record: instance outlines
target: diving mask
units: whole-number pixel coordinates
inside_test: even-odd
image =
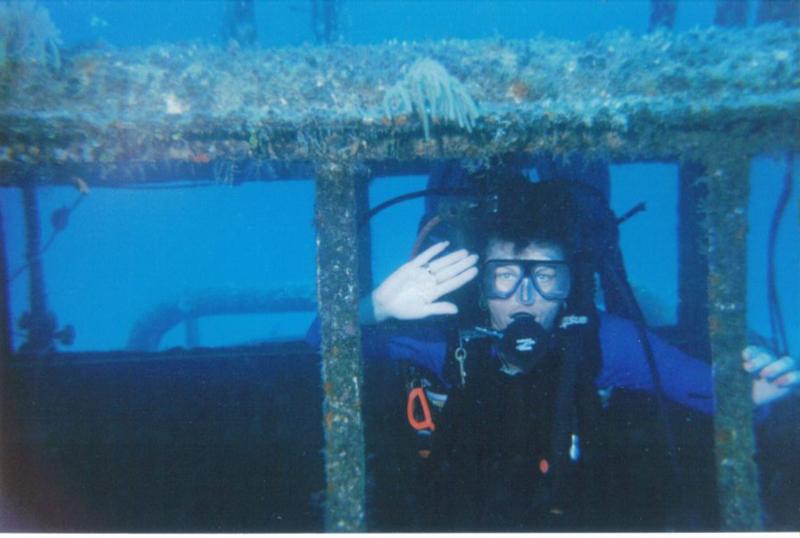
[[[483,273],[483,287],[486,298],[507,299],[519,290],[520,302],[524,304],[533,303],[532,287],[544,298],[548,300],[562,300],[567,298],[570,290],[570,270],[567,262],[554,260],[491,259],[484,264]]]

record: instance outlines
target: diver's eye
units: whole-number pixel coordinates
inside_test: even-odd
[[[501,279],[514,279],[518,278],[521,273],[520,268],[513,266],[503,266],[495,268],[495,278]]]
[[[552,282],[556,277],[556,273],[555,269],[551,268],[542,268],[535,271],[535,277],[538,282],[546,283],[544,282]]]
[[[516,280],[516,279],[518,275],[509,271],[504,271],[496,274],[496,278],[499,280]]]
[[[508,291],[515,286],[521,274],[518,268],[510,267],[499,267],[494,272],[494,285],[497,290],[505,292]]]

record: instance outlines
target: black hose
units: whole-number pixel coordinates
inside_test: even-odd
[[[76,199],[70,207],[66,208],[61,208],[65,211],[62,217],[64,220],[64,224],[60,226],[54,226],[54,228],[47,240],[37,253],[37,257],[41,257],[53,243],[55,239],[66,227],[66,223],[69,216],[78,206],[85,196],[82,192]],[[30,262],[27,262],[20,267],[10,275],[7,282],[10,284],[14,281],[30,267]]]
[[[783,188],[778,200],[774,214],[771,222],[768,241],[767,266],[767,293],[772,342],[774,349],[779,356],[788,355],[788,344],[786,336],[784,322],[780,306],[775,275],[775,252],[779,227],[792,191],[794,157],[792,153],[788,153]]]
[[[404,194],[390,199],[378,205],[371,209],[363,216],[359,219],[358,226],[360,228],[367,224],[371,218],[380,212],[392,206],[405,201],[430,195],[444,196],[449,197],[462,197],[475,196],[476,192],[472,189],[464,188],[451,189],[437,188],[432,188]]]
[[[629,210],[621,216],[616,220],[616,224],[619,225],[623,223],[638,213],[646,210],[646,202],[641,202]]]
[[[684,474],[677,460],[677,449],[672,422],[666,407],[665,394],[663,386],[647,331],[645,318],[639,306],[629,282],[615,270],[608,271],[610,278],[621,292],[620,296],[635,326],[653,382],[657,416],[662,428],[670,467],[672,471],[673,483],[666,486],[671,490],[671,494],[665,497],[667,513],[671,507],[669,503],[677,502],[680,506],[686,497],[680,494],[679,485],[685,483]],[[616,264],[624,273],[624,268],[619,250],[615,249]],[[679,513],[684,509],[681,505]]]

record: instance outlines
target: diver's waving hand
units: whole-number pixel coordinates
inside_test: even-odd
[[[396,270],[367,297],[361,303],[361,321],[377,323],[388,319],[409,320],[420,319],[433,315],[449,315],[458,313],[457,305],[437,299],[459,288],[474,278],[478,272],[476,265],[478,256],[462,249],[437,258],[450,244],[445,240],[432,246]]]

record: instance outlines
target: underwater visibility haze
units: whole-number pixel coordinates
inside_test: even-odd
[[[620,220],[618,242],[626,276],[650,330],[715,370],[714,397],[723,402],[715,418],[638,391],[614,391],[608,420],[617,462],[626,469],[614,477],[620,502],[600,527],[571,527],[580,530],[795,530],[800,528],[800,406],[797,394],[753,412],[736,347],[745,341],[772,347],[777,354],[800,355],[800,32],[800,2],[793,0],[614,1],[188,0],[0,0],[0,232],[4,286],[0,529],[7,531],[114,532],[426,531],[417,507],[426,476],[407,416],[407,365],[372,359],[358,327],[358,300],[410,259],[426,237],[432,213],[457,228],[459,211],[475,200],[459,191],[467,174],[493,167],[513,168],[534,183],[563,180],[588,182]],[[470,528],[456,521],[435,530],[527,530],[523,527]],[[321,324],[321,352],[306,335],[316,319]],[[597,293],[597,305],[614,309],[614,295]]]

